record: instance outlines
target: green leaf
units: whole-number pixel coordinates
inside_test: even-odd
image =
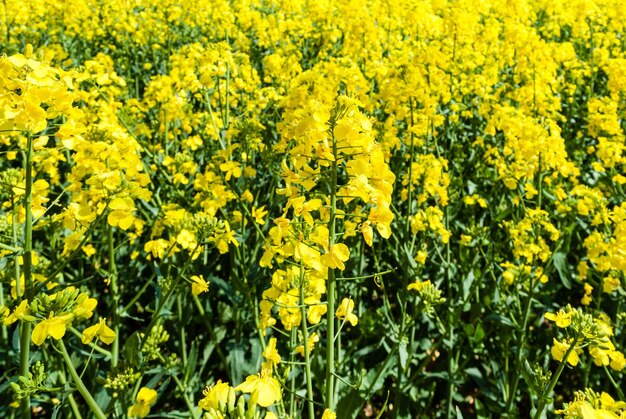
[[[560,279],[563,284],[567,289],[571,289],[571,271],[567,259],[567,255],[562,252],[558,252],[553,254],[553,263],[557,270]]]
[[[403,370],[406,370],[407,366],[408,356],[407,344],[405,342],[401,342],[399,345],[398,352],[399,350],[399,356],[400,364]]]
[[[198,344],[196,340],[194,340],[191,345],[191,347],[187,359],[187,363],[185,366],[185,372],[184,379],[183,383],[188,384],[193,375],[196,371],[197,360],[198,354]]]
[[[134,332],[125,342],[123,346],[122,352],[123,358],[127,361],[133,366],[138,368],[141,367],[142,362],[141,343],[141,338],[139,332]]]
[[[243,381],[243,368],[245,361],[245,349],[243,345],[238,343],[232,343],[228,345],[228,354],[227,358],[229,366],[230,372],[230,377],[233,382],[239,383]]]

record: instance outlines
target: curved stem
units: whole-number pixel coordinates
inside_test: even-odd
[[[106,419],[105,415],[91,394],[85,386],[83,382],[76,371],[73,365],[69,354],[66,348],[62,339],[59,339],[59,345],[60,349],[69,372],[73,380],[76,385],[77,389],[83,397],[90,408],[94,415],[98,419]]]

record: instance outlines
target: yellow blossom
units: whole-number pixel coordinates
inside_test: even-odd
[[[136,397],[136,403],[129,408],[128,412],[128,416],[132,417],[136,417],[143,418],[149,414],[151,406],[153,406],[156,402],[158,394],[155,390],[146,387],[142,387],[139,391]]]

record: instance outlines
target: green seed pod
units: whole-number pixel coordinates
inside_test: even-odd
[[[235,411],[236,405],[236,393],[234,389],[235,388],[230,387],[229,389],[228,400],[228,413],[231,414]]]
[[[28,322],[33,322],[37,319],[34,316],[30,315],[27,315],[23,316],[23,321]]]
[[[34,299],[34,300],[30,302],[29,307],[31,312],[36,313],[38,312],[39,308],[39,303],[38,299]]]
[[[21,391],[21,388],[19,384],[15,382],[10,382],[10,385],[13,391],[17,393]]]
[[[243,418],[245,417],[246,409],[246,405],[245,398],[242,396],[240,396],[237,402],[237,411],[238,417]]]
[[[256,406],[249,406],[248,410],[247,410],[245,418],[248,419],[254,419],[256,412]]]

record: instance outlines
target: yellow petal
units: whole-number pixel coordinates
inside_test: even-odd
[[[281,392],[279,383],[273,378],[268,378],[260,379],[257,387],[257,404],[263,407],[267,407],[273,404],[281,398]]]
[[[99,335],[100,340],[104,343],[108,345],[109,345],[114,342],[116,336],[115,332],[111,329],[105,324],[103,324],[100,332]]]
[[[33,329],[31,335],[31,339],[34,344],[40,347],[45,340],[47,336],[47,326],[46,321],[48,320],[43,320],[36,325]]]
[[[64,319],[59,317],[52,317],[51,319],[47,320],[49,323],[47,332],[49,336],[50,336],[57,340],[61,339],[64,335],[66,331],[66,323]]]
[[[82,334],[82,343],[84,344],[88,344],[92,342],[92,341],[98,333],[100,326],[99,324],[92,326],[85,329]]]
[[[153,405],[156,401],[157,397],[157,392],[153,389],[145,387],[142,387],[138,393],[136,399],[137,402],[149,405]]]

